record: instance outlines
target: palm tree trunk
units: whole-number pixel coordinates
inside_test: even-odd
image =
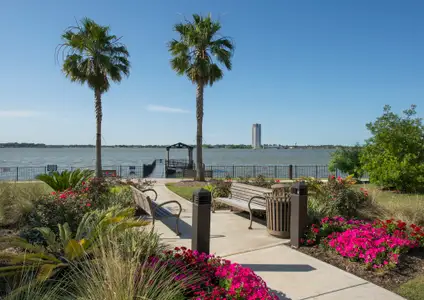
[[[97,178],[103,177],[102,176],[102,170],[101,149],[101,135],[102,113],[101,92],[97,89],[95,92],[95,102],[96,124],[96,166],[95,173]]]
[[[196,114],[197,122],[196,145],[196,167],[197,169],[196,180],[201,181],[205,181],[205,178],[203,165],[202,144],[203,110],[203,100],[204,86],[202,82],[197,82],[196,99]]]

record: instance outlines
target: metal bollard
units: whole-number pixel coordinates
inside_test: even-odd
[[[192,236],[192,250],[195,250],[209,254],[210,250],[210,231],[211,209],[212,196],[210,192],[204,189],[199,189],[194,191],[192,196],[193,204]]]
[[[294,248],[298,248],[300,245],[300,240],[303,236],[308,221],[307,206],[307,200],[308,196],[307,189],[307,185],[303,182],[296,182],[291,188],[291,209],[290,228],[290,232],[291,246]]]

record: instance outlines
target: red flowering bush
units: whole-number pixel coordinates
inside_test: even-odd
[[[54,191],[50,194],[36,201],[32,212],[29,217],[29,224],[33,227],[48,227],[53,230],[57,230],[57,224],[61,224],[68,223],[72,231],[76,230],[84,214],[91,210],[99,207],[101,198],[97,197],[94,197],[92,192],[93,188],[91,181],[83,182],[77,187],[73,189],[69,188],[65,191],[59,192]]]
[[[322,219],[319,225],[314,224],[306,234],[304,239],[300,242],[309,246],[318,244],[335,252],[353,261],[363,263],[370,268],[376,269],[395,268],[399,261],[399,256],[410,251],[411,249],[424,247],[424,228],[413,224],[409,226],[403,221],[385,220],[377,220],[373,222],[367,222],[363,220],[358,220],[346,219],[342,217],[327,217]]]
[[[271,292],[264,281],[250,269],[223,259],[188,249],[184,247],[177,248],[172,251],[166,251],[164,258],[154,257],[150,257],[150,264],[153,266],[161,265],[175,271],[175,280],[180,282],[185,291],[185,296],[189,298],[206,300],[225,299],[229,300],[233,299],[266,300],[273,300],[279,298]]]

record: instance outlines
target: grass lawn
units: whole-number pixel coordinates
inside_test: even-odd
[[[190,185],[186,184],[182,185],[180,181],[176,183],[167,183],[166,186],[167,188],[176,194],[187,200],[191,201],[193,192],[198,189],[199,189],[206,185],[206,183],[193,182],[189,182],[191,183]]]
[[[405,203],[424,204],[424,194],[407,194],[395,193],[391,191],[383,191],[374,184],[365,184],[357,186],[362,187],[368,190],[370,195],[375,198],[378,202],[382,204],[386,204],[390,203],[394,201],[398,202],[403,201],[401,202]]]
[[[397,291],[401,296],[409,300],[420,300],[424,299],[424,275],[417,277],[401,285]]]

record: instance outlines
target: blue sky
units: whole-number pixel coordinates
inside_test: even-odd
[[[358,0],[282,1],[231,1],[225,0],[205,1],[185,0],[175,1],[85,0],[61,1],[53,0],[33,1],[14,0],[3,3],[0,12],[0,29],[2,40],[0,51],[0,142],[41,142],[51,144],[95,144],[94,93],[87,87],[72,83],[62,75],[60,65],[55,62],[54,52],[64,29],[84,17],[89,17],[103,25],[110,25],[113,34],[120,35],[130,51],[132,67],[130,76],[103,96],[103,143],[108,144],[169,144],[179,142],[195,143],[195,86],[184,77],[178,77],[170,67],[166,43],[177,36],[172,32],[173,24],[194,13],[210,13],[222,22],[222,34],[233,37],[236,45],[232,71],[225,73],[224,79],[205,91],[204,143],[251,143],[251,123],[262,123],[262,143],[301,144],[352,144],[363,141],[368,135],[364,124],[380,116],[384,104],[391,104],[394,111],[399,112],[413,103],[418,105],[419,116],[424,115],[424,1]]]

